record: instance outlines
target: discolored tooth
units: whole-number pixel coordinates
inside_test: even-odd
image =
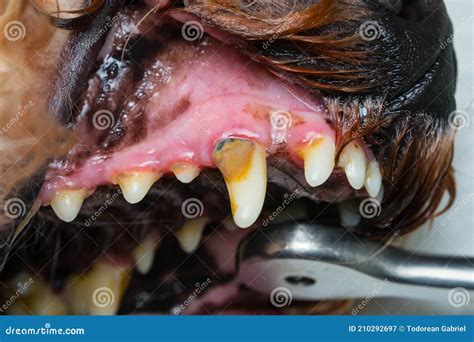
[[[158,246],[158,243],[153,237],[149,236],[138,245],[134,250],[132,254],[136,264],[135,265],[139,273],[143,274],[147,274],[151,268],[153,264],[155,253]]]
[[[334,167],[335,152],[336,148],[333,139],[327,136],[319,136],[312,139],[310,143],[301,150],[301,155],[304,160],[304,167],[305,177],[308,184],[313,187],[321,185],[328,179],[332,172]]]
[[[213,157],[214,163],[223,175],[226,183],[230,199],[231,208],[235,224],[241,228],[246,228],[253,224],[259,216],[262,209],[266,194],[267,178],[266,153],[264,147],[250,140],[235,138],[229,138],[221,141],[214,147]]]
[[[121,174],[117,178],[117,182],[121,190],[126,201],[132,204],[140,202],[147,194],[150,189],[157,180],[159,180],[160,176],[158,173],[150,171],[142,171],[138,172],[130,172]]]
[[[347,227],[354,227],[359,224],[361,220],[361,216],[359,212],[359,203],[355,200],[346,200],[346,201],[338,203],[338,209],[342,226]]]
[[[43,289],[33,292],[27,299],[25,304],[28,308],[32,315],[64,315],[68,314],[68,310],[63,300],[48,287],[44,286]]]
[[[130,279],[126,269],[118,265],[97,261],[87,273],[70,278],[66,286],[65,295],[73,314],[102,315],[112,315],[116,314],[119,308],[121,300]]]
[[[172,173],[173,172],[177,179],[183,183],[189,183],[192,181],[199,175],[200,171],[196,166],[190,164],[184,163],[176,163],[178,164],[174,164],[171,168]]]
[[[88,193],[86,190],[79,189],[81,190],[63,190],[56,192],[50,204],[53,210],[56,214],[62,221],[69,222],[73,221],[77,216]]]
[[[371,161],[368,165],[367,167],[365,183],[365,187],[367,191],[370,196],[376,198],[379,193],[381,189],[382,185],[382,177],[378,163],[375,161]]]
[[[367,164],[365,154],[362,148],[358,142],[349,142],[344,148],[340,156],[338,165],[344,169],[348,180],[350,184],[354,189],[359,190],[364,186],[366,173]]]
[[[186,221],[182,227],[177,230],[176,234],[179,243],[181,247],[186,253],[190,254],[196,250],[201,240],[202,234],[205,228],[209,221],[208,217],[197,217],[199,218],[190,219]]]

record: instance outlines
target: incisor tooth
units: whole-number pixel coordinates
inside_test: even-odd
[[[230,199],[231,208],[234,220],[237,226],[244,228],[248,227],[254,223],[260,214],[265,199],[267,180],[266,153],[264,147],[250,140],[234,138],[229,138],[219,142],[214,149],[213,156],[214,163],[223,175],[226,183]]]
[[[181,228],[177,230],[176,234],[179,243],[182,249],[189,254],[195,251],[198,246],[202,236],[204,229],[209,221],[208,217],[200,217],[196,218],[187,220]]]
[[[124,173],[118,176],[117,182],[121,190],[126,201],[132,204],[140,202],[147,194],[150,189],[153,185],[161,176],[155,172],[149,171],[140,171],[138,172],[132,172]]]
[[[304,160],[304,171],[306,180],[310,186],[315,187],[321,185],[328,179],[332,172],[334,167],[335,151],[335,143],[330,137],[324,136],[319,136],[312,139],[308,145],[302,149],[301,154]]]
[[[119,308],[122,297],[128,284],[130,278],[127,274],[127,269],[116,265],[98,261],[92,267],[86,274],[75,277],[71,277],[66,287],[66,296],[73,314],[104,315],[112,315],[116,314]]]
[[[367,191],[370,196],[375,198],[379,194],[382,184],[382,177],[378,163],[375,161],[371,161],[368,165],[366,173],[365,186],[365,187]]]
[[[153,237],[149,236],[138,245],[133,251],[133,256],[136,264],[135,266],[139,272],[139,273],[144,274],[148,273],[152,265],[153,265],[154,257],[158,244]]]
[[[356,190],[361,189],[364,185],[367,165],[366,160],[365,154],[362,148],[359,143],[355,142],[349,142],[344,148],[340,156],[338,165],[344,169],[348,180],[351,186]]]
[[[56,192],[50,204],[53,210],[60,219],[66,222],[70,222],[74,220],[77,216],[82,206],[84,200],[87,196],[87,191],[82,189],[78,190],[63,190]]]
[[[347,200],[342,202],[338,203],[338,209],[342,226],[347,227],[354,227],[359,224],[361,220],[361,216],[359,212],[359,205],[357,201],[353,200]]]
[[[176,178],[183,183],[189,183],[192,181],[199,175],[200,171],[196,166],[190,164],[184,163],[176,163],[171,167],[171,171],[175,174]]]

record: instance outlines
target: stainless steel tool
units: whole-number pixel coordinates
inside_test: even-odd
[[[238,253],[238,279],[247,286],[260,292],[270,294],[275,288],[282,287],[290,291],[293,299],[310,300],[375,297],[394,297],[409,298],[433,301],[447,301],[454,289],[461,291],[466,297],[474,299],[474,258],[452,257],[414,254],[392,246],[383,246],[373,241],[356,237],[345,229],[318,224],[294,223],[286,223],[267,227],[250,234],[240,243]]]

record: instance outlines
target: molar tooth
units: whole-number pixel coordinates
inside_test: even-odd
[[[127,269],[116,265],[98,261],[92,267],[86,274],[71,278],[66,288],[66,296],[73,314],[104,315],[113,315],[117,313],[123,295],[130,279],[127,273]]]
[[[181,247],[185,252],[189,254],[195,251],[198,246],[202,236],[204,229],[209,221],[208,217],[197,217],[199,218],[191,219],[187,220],[181,228],[177,230],[176,234],[179,243]]]
[[[140,274],[147,274],[151,268],[153,264],[155,253],[158,246],[158,242],[150,236],[149,236],[139,244],[133,251],[133,256],[136,264],[135,266]]]
[[[266,193],[267,177],[266,154],[264,147],[252,141],[246,139],[232,138],[221,140],[214,148],[213,157],[214,163],[223,175],[226,183],[229,195],[232,212],[235,224],[242,228],[246,228],[253,224],[259,216],[262,209]]]
[[[84,200],[87,196],[87,191],[82,189],[77,190],[63,190],[56,192],[50,204],[53,210],[60,219],[66,222],[70,222],[74,220],[77,216],[82,206]]]
[[[348,200],[338,203],[338,209],[342,226],[347,227],[354,227],[359,224],[361,220],[361,216],[358,209],[359,205],[356,200]]]
[[[196,166],[186,163],[176,163],[171,167],[171,171],[175,174],[176,178],[183,183],[189,183],[193,180],[199,175],[200,171]]]
[[[379,164],[375,161],[371,161],[368,165],[367,167],[365,183],[365,187],[367,191],[370,196],[376,198],[379,193],[382,186],[382,176],[380,171]]]
[[[344,148],[340,156],[338,165],[344,169],[348,180],[350,184],[353,188],[357,190],[361,189],[364,185],[367,165],[365,154],[362,148],[359,143],[355,142],[349,142]]]
[[[335,151],[335,143],[329,136],[320,136],[315,138],[300,152],[304,160],[304,167],[305,177],[308,184],[313,187],[321,185],[328,179],[332,172],[334,167]]]
[[[153,185],[161,176],[155,172],[147,171],[141,171],[139,172],[130,172],[124,173],[118,176],[117,182],[121,190],[126,201],[132,204],[140,202],[147,194],[150,189]]]

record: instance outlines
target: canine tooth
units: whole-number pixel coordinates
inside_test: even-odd
[[[132,204],[140,202],[147,194],[150,189],[153,185],[160,177],[157,173],[148,171],[143,172],[134,172],[126,173],[119,175],[117,181],[120,188],[126,201]]]
[[[156,240],[149,236],[136,247],[132,253],[136,264],[135,266],[139,272],[139,273],[144,274],[148,273],[151,268],[153,264],[154,258],[158,243]]]
[[[174,164],[171,168],[171,171],[175,174],[176,178],[183,183],[189,183],[192,181],[199,175],[200,171],[196,166],[190,164],[184,163],[176,163],[178,164]]]
[[[56,193],[52,199],[50,204],[53,210],[60,219],[66,222],[70,222],[74,220],[77,216],[82,206],[83,202],[87,195],[87,190],[61,190]]]
[[[189,254],[195,251],[198,246],[202,236],[204,229],[209,221],[208,217],[197,217],[199,218],[191,219],[187,220],[184,224],[176,233],[177,238],[180,245],[183,250]]]
[[[253,224],[259,216],[262,209],[266,193],[267,177],[266,154],[264,147],[250,140],[234,138],[228,138],[219,142],[214,149],[213,156],[214,163],[223,175],[227,186],[234,222],[241,228],[246,228]]]
[[[113,315],[117,313],[123,295],[130,279],[127,274],[127,270],[119,266],[99,261],[92,266],[92,269],[85,274],[70,279],[66,291],[66,296],[73,314],[106,315]]]
[[[68,312],[67,308],[65,304],[59,296],[53,292],[50,288],[46,286],[36,291],[28,297],[27,301],[27,305],[32,315],[66,315]]]
[[[358,205],[357,201],[351,200],[347,200],[342,202],[338,203],[338,209],[342,226],[349,227],[353,227],[359,224],[361,220],[361,216],[358,210]]]
[[[375,161],[371,161],[368,165],[366,173],[365,186],[366,189],[368,193],[371,197],[376,197],[379,193],[382,186],[382,177],[378,163]]]
[[[339,158],[339,166],[344,168],[347,178],[351,186],[356,190],[361,189],[364,185],[367,165],[365,154],[361,146],[356,142],[349,142],[344,148]]]
[[[305,177],[308,184],[313,187],[321,185],[328,179],[332,172],[334,167],[335,151],[335,144],[333,140],[326,136],[320,136],[315,138],[303,149],[301,153],[304,160],[304,167]]]

